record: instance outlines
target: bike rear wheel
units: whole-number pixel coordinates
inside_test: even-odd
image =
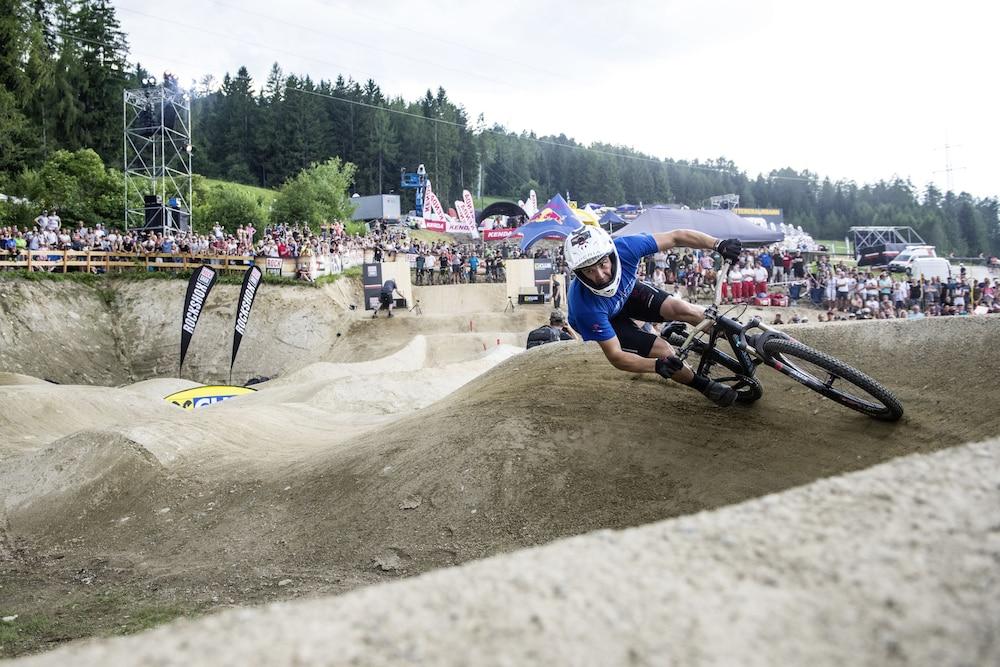
[[[794,340],[775,338],[765,342],[763,348],[769,365],[813,390],[842,405],[879,420],[893,422],[899,420],[903,414],[902,405],[890,391],[869,376],[837,359]]]

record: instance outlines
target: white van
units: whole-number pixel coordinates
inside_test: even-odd
[[[922,276],[928,280],[936,277],[943,281],[948,279],[951,275],[951,266],[947,259],[936,257],[916,257],[910,263],[907,272],[913,279],[918,279]]]
[[[899,253],[888,265],[888,269],[892,272],[905,272],[910,266],[913,261],[918,258],[931,257],[936,257],[936,251],[934,246],[930,245],[909,246]]]

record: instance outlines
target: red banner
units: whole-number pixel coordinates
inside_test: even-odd
[[[482,230],[482,237],[485,242],[486,241],[503,240],[514,236],[517,230],[514,227],[509,229],[498,229]]]
[[[446,230],[446,221],[429,220],[425,219],[424,226],[426,230],[431,231],[444,233]]]

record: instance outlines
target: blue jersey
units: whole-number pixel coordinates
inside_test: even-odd
[[[616,293],[610,297],[603,297],[594,293],[577,278],[571,283],[568,294],[569,322],[573,329],[579,333],[583,340],[603,341],[611,339],[616,335],[609,321],[620,312],[635,286],[639,263],[642,258],[658,251],[657,243],[651,235],[643,234],[615,239],[621,270],[621,279]]]

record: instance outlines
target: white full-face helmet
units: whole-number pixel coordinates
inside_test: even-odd
[[[600,296],[611,297],[616,293],[621,279],[621,268],[616,247],[613,240],[608,232],[597,226],[586,225],[568,235],[564,243],[564,256],[569,267],[589,290]],[[612,279],[603,285],[595,284],[582,274],[581,270],[602,261],[607,256],[612,264]]]

